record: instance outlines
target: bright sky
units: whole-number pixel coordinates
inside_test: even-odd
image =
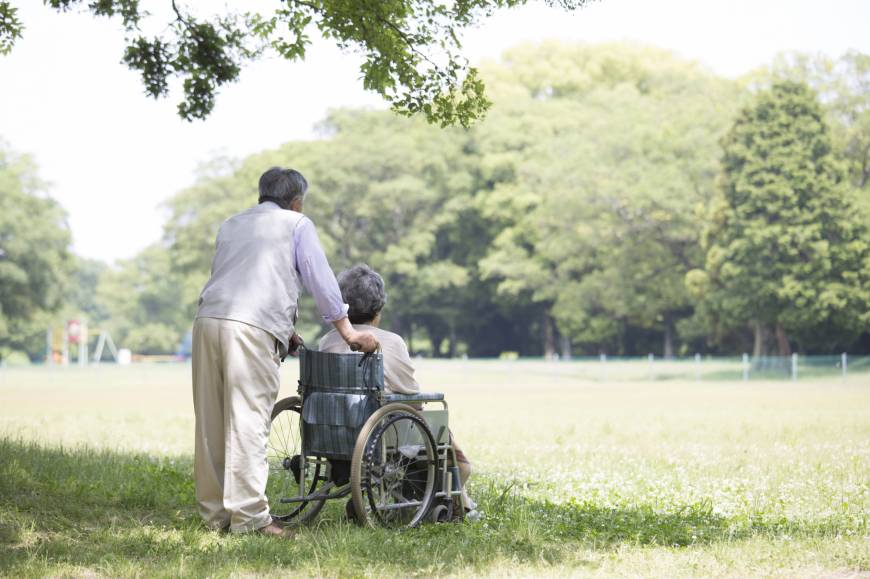
[[[344,106],[383,106],[376,96],[361,89],[357,57],[343,54],[325,41],[316,40],[304,63],[293,64],[275,60],[257,63],[243,72],[240,82],[221,91],[214,114],[204,122],[187,123],[175,115],[176,94],[158,102],[145,97],[138,77],[119,63],[123,47],[119,23],[80,14],[59,15],[35,1],[12,0],[27,28],[11,55],[0,58],[0,135],[14,151],[29,153],[37,160],[41,176],[51,183],[50,193],[68,210],[75,251],[81,255],[108,261],[129,257],[160,238],[164,214],[160,203],[193,182],[198,165],[217,155],[240,157],[292,140],[313,138],[313,127],[332,108]],[[500,13],[466,36],[466,52],[473,61],[496,57],[514,44],[551,38],[589,42],[634,40],[670,49],[685,57],[698,60],[718,73],[734,77],[766,63],[781,51],[796,50],[838,56],[850,48],[870,54],[870,3],[866,0],[604,0],[571,14],[533,2],[531,6]]]

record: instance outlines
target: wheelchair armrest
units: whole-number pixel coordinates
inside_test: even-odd
[[[422,392],[415,394],[402,394],[388,393],[383,395],[384,402],[416,402],[439,401],[444,401],[444,393],[426,392]]]

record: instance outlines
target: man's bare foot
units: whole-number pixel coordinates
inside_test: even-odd
[[[269,524],[256,530],[256,532],[261,534],[283,538],[292,538],[294,534],[293,530],[279,526],[274,521]]]

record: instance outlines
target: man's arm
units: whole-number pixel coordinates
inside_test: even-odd
[[[352,349],[367,352],[374,352],[379,345],[372,333],[356,331],[347,318],[348,305],[343,302],[337,281],[320,243],[313,223],[305,217],[297,226],[294,235],[297,270],[305,287],[313,296],[320,312],[325,321],[333,324],[339,334]]]

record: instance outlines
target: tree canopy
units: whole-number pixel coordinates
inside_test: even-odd
[[[838,60],[818,55],[813,56],[799,53],[789,53],[779,56],[764,74],[772,81],[788,80],[805,83],[818,93],[831,129],[836,155],[844,160],[848,176],[855,187],[865,192],[863,198],[868,198],[870,190],[870,56],[856,51],[849,51]]]
[[[629,327],[662,334],[665,354],[672,354],[676,322],[691,311],[683,282],[684,273],[698,262],[697,229],[693,208],[711,196],[720,152],[716,140],[726,129],[738,97],[737,85],[715,77],[697,66],[650,47],[616,44],[591,47],[547,44],[508,52],[492,88],[500,102],[509,103],[501,110],[497,107],[479,130],[496,146],[484,159],[484,166],[498,164],[502,176],[487,196],[487,210],[495,213],[504,225],[482,265],[485,275],[499,280],[499,293],[543,304],[561,333],[580,345],[616,353],[653,345],[633,343]],[[513,96],[502,98],[500,90]]]
[[[489,116],[471,130],[439,130],[421,121],[373,111],[338,110],[322,123],[320,140],[290,143],[234,163],[219,160],[205,170],[196,184],[172,198],[164,241],[171,269],[157,277],[172,276],[188,308],[207,277],[216,230],[224,218],[253,204],[258,175],[271,165],[293,166],[305,174],[312,186],[306,206],[336,271],[363,260],[385,275],[389,297],[384,323],[409,338],[412,348],[445,355],[491,356],[510,349],[526,354],[585,352],[677,354],[681,352],[742,349],[752,345],[751,315],[730,311],[728,317],[710,306],[713,293],[699,295],[698,272],[713,280],[719,275],[709,268],[712,243],[730,243],[715,230],[723,195],[721,173],[734,180],[728,133],[744,104],[754,98],[739,85],[663,51],[636,45],[569,46],[549,43],[516,48],[480,70],[496,101]],[[834,271],[868,275],[859,245],[868,241],[866,231],[843,214],[847,181],[836,179],[840,147],[821,132],[809,150],[827,151],[820,176],[831,184],[813,188],[825,227],[816,227],[813,240],[828,242]],[[795,347],[834,347],[812,337],[835,332],[844,344],[856,336],[859,316],[845,319],[860,302],[855,285],[847,285],[852,305],[829,316],[812,314],[797,305],[798,294],[781,298],[808,319],[787,321],[788,338]],[[787,256],[801,248],[798,238],[783,244],[782,267],[797,279],[808,266]],[[824,299],[838,294],[837,281],[829,277],[811,283]],[[310,339],[322,331],[311,323],[319,318],[309,301],[302,329]],[[730,300],[762,281],[756,277],[723,290]],[[771,156],[775,143],[765,143],[745,155],[755,163]],[[800,115],[788,114],[783,129],[805,135]],[[760,235],[774,235],[782,223],[760,223]],[[796,160],[800,149],[777,156]],[[735,243],[746,243],[744,233],[736,232]]]
[[[290,61],[304,59],[314,31],[344,49],[360,53],[364,59],[360,69],[364,87],[383,96],[396,112],[407,115],[422,114],[430,122],[444,126],[456,124],[467,126],[483,115],[490,105],[477,71],[462,54],[461,33],[497,9],[523,5],[529,0],[464,0],[446,3],[435,0],[286,0],[269,13],[224,11],[203,15],[175,0],[163,3],[164,12],[159,17],[147,12],[138,0],[44,0],[59,12],[82,8],[99,17],[119,18],[127,36],[122,62],[140,74],[147,94],[155,98],[168,96],[172,78],[181,80],[183,97],[178,106],[178,115],[187,120],[206,118],[212,112],[219,88],[236,80],[244,65],[270,52]],[[0,0],[0,54],[8,53],[25,28],[10,0]],[[589,0],[545,0],[549,4],[571,11]]]
[[[765,351],[765,333],[776,336],[779,354],[791,353],[786,331],[802,334],[807,339],[822,332],[826,341],[844,343],[870,324],[870,245],[866,225],[854,207],[841,165],[837,162],[822,108],[807,85],[786,80],[758,93],[751,105],[742,111],[724,141],[722,194],[713,201],[702,245],[706,252],[705,271],[694,271],[688,279],[720,317],[730,324],[753,323],[755,328],[755,351],[758,356]]]
[[[583,45],[545,44],[518,47],[480,69],[495,102],[488,117],[470,129],[434,127],[421,118],[405,118],[386,111],[337,110],[320,124],[318,140],[294,141],[240,160],[217,158],[202,167],[193,185],[170,198],[163,239],[133,258],[107,268],[78,261],[72,304],[112,333],[118,343],[142,353],[173,352],[190,326],[198,294],[208,277],[217,229],[226,218],[256,203],[258,177],[275,164],[299,169],[311,183],[305,205],[335,271],[365,261],[385,276],[388,298],[383,324],[405,336],[412,351],[436,355],[496,356],[509,351],[526,354],[684,355],[694,353],[786,352],[867,351],[870,302],[870,220],[850,133],[859,115],[845,103],[860,101],[859,69],[843,68],[843,83],[830,83],[819,101],[799,68],[757,76],[748,84],[720,77],[662,50],[629,44]],[[299,330],[310,343],[323,331],[312,299],[303,298]]]
[[[69,248],[71,238],[65,213],[58,204],[45,193],[45,187],[38,177],[34,163],[26,156],[14,154],[0,141],[0,360],[11,350],[33,350],[35,340],[40,347],[44,345],[45,325],[47,318],[64,304],[68,278],[72,270]]]

